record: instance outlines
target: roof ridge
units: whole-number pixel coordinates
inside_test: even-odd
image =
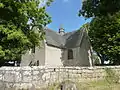
[[[61,36],[59,33],[54,30],[53,30],[49,28],[44,29],[47,30],[54,32],[59,35]]]
[[[73,31],[69,32],[68,32],[63,35],[64,36],[68,34],[78,32],[79,30],[80,29],[76,30]]]
[[[48,43],[49,44],[54,45],[60,47],[73,48],[79,46],[82,42],[83,37],[84,39],[84,34],[83,36],[84,32],[84,29],[80,29],[72,31],[73,32],[68,32],[63,35],[61,35],[54,30],[47,28],[45,30],[47,39],[46,37],[46,39]],[[71,41],[72,40],[74,41]]]

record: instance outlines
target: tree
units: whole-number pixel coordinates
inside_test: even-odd
[[[108,0],[110,1],[106,0],[83,0],[83,1],[82,5],[83,3],[82,7],[79,12],[79,16],[81,16],[81,15],[87,18],[99,16],[104,16],[102,15],[106,16],[108,14],[113,14],[117,12],[119,12],[120,8],[120,0]]]
[[[85,18],[89,18],[92,17],[92,21],[90,23],[89,33],[88,33],[90,37],[93,48],[97,53],[98,55],[101,59],[103,65],[105,60],[110,60],[110,63],[113,64],[120,64],[120,0],[109,0],[109,3],[108,0],[86,0],[84,1],[83,2],[82,9],[80,10],[79,15],[81,15],[85,17]]]
[[[116,64],[120,64],[120,15],[119,13],[111,16],[110,16],[98,18],[94,18],[91,22],[90,25],[90,29],[89,34],[93,48],[96,51],[100,54],[102,55],[98,55],[101,57],[103,63],[105,59],[107,60],[109,60],[112,62],[110,63]],[[106,59],[105,55],[106,57],[107,55],[107,59]]]
[[[0,60],[1,62],[5,62],[5,60],[15,60],[21,57],[21,55],[25,53],[28,49],[35,47],[33,46],[38,46],[40,45],[40,41],[43,40],[44,36],[44,32],[43,30],[44,26],[45,26],[51,22],[51,17],[47,14],[46,9],[47,5],[48,7],[52,1],[53,0],[48,0],[48,1],[45,6],[40,7],[39,5],[43,2],[40,0],[0,0],[0,36]],[[38,32],[37,33],[34,29],[34,27],[36,27],[38,28]]]

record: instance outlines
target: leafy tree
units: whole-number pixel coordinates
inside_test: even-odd
[[[109,12],[109,14],[113,14],[119,11],[120,9],[120,0],[108,0],[110,1],[106,0],[83,0],[83,1],[82,5],[83,3],[82,7],[79,12],[79,16],[81,16],[81,15],[87,18],[99,16],[104,16],[102,15],[106,16]]]
[[[101,59],[103,63],[106,57],[104,56],[107,56],[107,61],[108,59],[111,60],[111,63],[116,64],[120,64],[120,17],[119,13],[111,16],[110,16],[98,18],[94,18],[91,22],[90,25],[90,29],[89,34],[92,44],[94,50],[98,52],[98,53],[101,58]]]
[[[40,45],[40,41],[43,40],[44,36],[44,32],[43,29],[47,24],[51,22],[51,17],[47,14],[46,9],[47,5],[48,7],[52,1],[53,0],[48,0],[48,1],[45,6],[40,7],[40,5],[42,2],[42,0],[0,0],[0,36],[0,61],[3,62],[6,60],[15,60],[17,59],[29,49],[35,47],[33,46],[38,46]],[[38,32],[35,31],[34,27],[36,27],[38,28]]]
[[[83,17],[88,18],[92,17],[92,21],[90,23],[90,27],[88,33],[90,37],[92,45],[93,45],[93,49],[97,52],[98,55],[101,59],[103,65],[105,60],[110,60],[110,63],[113,64],[120,64],[120,0],[88,0],[84,0],[83,3],[82,8],[79,12],[79,16],[85,16]]]

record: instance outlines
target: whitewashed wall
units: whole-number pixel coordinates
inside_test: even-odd
[[[35,49],[35,53],[32,53],[32,52],[31,48],[30,50],[25,53],[27,54],[22,55],[21,61],[21,65],[19,66],[29,66],[29,65],[32,60],[32,64],[37,63],[35,62],[39,61],[39,66],[44,66],[45,64],[45,47],[44,42],[42,42],[40,47],[36,47]]]
[[[45,64],[45,50],[44,46],[42,47],[38,48],[40,47],[36,47],[35,56],[35,61],[39,60],[39,66],[44,66]]]
[[[23,56],[22,54],[20,66],[28,66],[29,65],[32,60],[33,62],[33,55],[29,53],[31,52],[29,51],[27,51]]]
[[[61,49],[54,47],[53,47],[46,45],[45,48],[45,66],[52,67],[63,66],[61,58],[62,58],[62,55],[61,57],[62,53]]]

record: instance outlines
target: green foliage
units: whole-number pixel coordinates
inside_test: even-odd
[[[119,11],[120,9],[120,0],[108,0],[110,1],[106,0],[83,0],[83,1],[82,5],[83,3],[81,10],[79,12],[79,16],[81,16],[81,15],[87,18],[91,17],[102,16],[104,15],[105,16],[108,14],[113,14]]]
[[[110,84],[115,83],[119,83],[119,75],[114,72],[116,71],[113,71],[113,70],[109,68],[105,68],[106,76],[105,78],[108,83]]]
[[[40,0],[0,0],[0,36],[0,60],[14,60],[21,56],[24,53],[29,49],[35,46],[39,46],[40,45],[40,41],[44,39],[44,32],[43,30],[44,26],[45,26],[51,22],[51,17],[47,14],[46,9],[47,5],[48,7],[52,1],[53,0],[48,0],[48,1],[45,6],[40,7],[39,5],[43,2]],[[35,31],[34,27],[38,28],[38,32]]]
[[[21,30],[13,25],[6,25],[8,26],[4,25],[0,25],[0,33],[1,37],[0,40],[1,38],[0,42],[0,46],[1,48],[0,53],[1,51],[0,57],[3,59],[8,59],[6,60],[10,59],[13,60],[14,59],[19,55],[17,54],[22,54],[24,50],[28,49],[23,45],[29,45],[30,43],[30,42]]]
[[[109,62],[112,64],[120,64],[120,0],[89,0],[84,0],[83,3],[82,7],[79,13],[79,16],[85,16],[83,17],[88,18],[92,17],[92,21],[90,23],[89,29],[88,33],[91,40],[91,42],[93,46],[93,48],[97,53],[100,56],[102,65],[106,58],[111,61]]]
[[[89,34],[93,48],[96,51],[101,54],[107,55],[108,59],[115,64],[120,64],[120,14],[118,13],[116,14],[111,16],[111,15],[105,17],[97,18],[97,17],[92,20],[90,24],[90,30],[88,34]]]

